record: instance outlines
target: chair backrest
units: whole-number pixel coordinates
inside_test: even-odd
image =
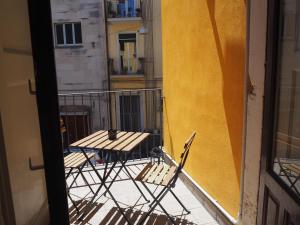
[[[190,137],[187,140],[184,145],[184,150],[180,157],[181,159],[177,169],[172,180],[171,185],[174,186],[175,186],[176,180],[177,182],[178,177],[182,170],[186,162],[187,158],[188,157],[191,144],[192,144],[196,134],[195,130]]]
[[[181,160],[179,164],[179,167],[183,168],[186,162],[189,152],[191,144],[192,144],[196,134],[195,130],[192,134],[187,140],[184,145],[184,151],[181,155]]]

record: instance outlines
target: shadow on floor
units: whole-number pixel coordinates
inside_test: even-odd
[[[104,205],[96,202],[92,203],[94,204],[88,205],[89,201],[83,200],[81,200],[76,202],[77,206],[79,211],[84,212],[86,209],[87,214],[80,220],[79,221],[80,215],[78,216],[77,212],[74,206],[72,205],[69,209],[69,216],[70,224],[74,224],[83,225],[88,224],[88,223],[91,219],[99,210],[99,209]]]
[[[74,224],[83,225],[90,224],[90,221],[100,209],[104,205],[97,203],[93,203],[89,208],[88,201],[85,200],[77,202],[79,211],[87,210],[87,215],[82,219],[80,221],[74,206],[69,207],[69,212],[70,224]],[[120,212],[117,207],[113,207],[104,217],[100,222],[99,225],[123,225],[127,224],[125,219]],[[144,225],[166,225],[173,224],[169,220],[166,215],[162,215],[153,213],[145,220]],[[126,215],[129,219],[132,224],[138,224],[141,218],[144,216],[145,212],[138,210],[133,210],[129,208],[123,209]],[[196,225],[196,224],[185,219],[174,218],[178,225]]]
[[[98,224],[101,225],[123,225],[127,224],[125,219],[120,212],[117,207],[113,207],[106,215],[103,220]],[[144,223],[144,225],[165,225],[172,224],[166,215],[163,215],[152,213]],[[138,224],[141,218],[144,216],[145,212],[138,210],[126,209],[122,209],[125,210],[126,215],[129,219],[132,224]],[[184,219],[176,218],[175,220],[178,225],[197,225]]]

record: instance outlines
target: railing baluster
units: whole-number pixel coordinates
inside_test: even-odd
[[[129,119],[130,129],[131,131],[135,131],[133,129],[133,117],[132,113],[133,115],[132,110],[132,94],[130,90],[129,92],[129,117],[128,115]]]
[[[113,94],[114,108],[114,119],[116,120],[111,120],[115,122],[115,129],[118,129],[118,123],[117,114],[118,116],[117,107],[117,96],[116,92],[112,92]]]
[[[83,136],[87,136],[86,132],[86,128],[85,124],[86,126],[85,116],[85,112],[82,112],[82,120],[83,132]],[[83,94],[79,95],[81,96],[81,104],[83,107],[84,103],[83,98]],[[79,137],[82,138],[84,137]]]
[[[91,124],[90,128],[90,132],[91,134],[94,129],[94,121],[93,114],[94,116],[93,111],[92,96],[92,95],[93,94],[89,93],[90,106],[90,110],[91,109],[89,113],[91,114],[90,119]]]
[[[111,121],[110,109],[111,105],[109,105],[109,96],[107,96],[111,93],[107,92],[106,91],[105,96],[106,100],[105,98],[107,114],[108,126],[108,130],[110,128],[109,125],[110,124],[112,124]]]
[[[122,103],[121,105],[120,103],[120,108],[121,106],[122,105],[122,109],[121,109],[120,110],[120,114],[121,112],[121,110],[122,110],[122,128],[120,129],[125,130],[126,130],[125,123],[126,125],[125,120],[125,111],[126,99],[125,101],[126,97],[124,95],[123,91],[122,91],[120,96],[122,97],[119,97],[119,102],[122,98]]]
[[[144,94],[145,108],[145,127],[148,128],[149,128],[148,119],[148,95],[147,97],[148,93],[145,89]]]
[[[70,144],[70,138],[69,134],[70,136],[69,123],[69,119],[67,114],[67,110],[66,108],[65,120],[65,124],[67,132],[66,131],[67,141],[67,146],[71,145]],[[65,104],[63,105],[67,106],[67,96],[65,96],[64,100]]]
[[[101,106],[100,107],[101,103],[101,99],[100,94],[96,95],[98,96],[98,103],[99,117],[99,128],[102,129],[103,129],[102,122],[101,118],[102,120]]]
[[[160,146],[163,146],[162,139],[163,135],[162,137],[163,133],[162,135],[163,129],[163,123],[162,125],[163,121],[162,122],[163,118],[163,102],[164,100],[162,95],[162,91],[160,88],[158,92],[159,94],[159,108],[160,122],[159,120],[160,124],[159,130],[160,132]]]
[[[78,139],[78,135],[77,124],[77,114],[78,113],[74,112],[72,117],[74,118],[75,133],[75,141],[79,140]],[[73,102],[73,106],[77,105],[75,103],[75,95],[71,96],[74,98],[72,98]]]
[[[158,92],[156,91],[157,92],[152,92],[152,102],[153,100],[152,105],[153,105],[152,109],[153,119],[152,117],[153,123],[153,127],[154,129],[157,128],[157,115],[156,117],[157,111],[157,100]]]

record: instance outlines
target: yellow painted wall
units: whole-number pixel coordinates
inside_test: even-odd
[[[112,75],[111,78],[111,89],[113,90],[132,89],[144,89],[145,87],[145,77],[140,75],[134,76],[136,75]]]
[[[164,140],[167,151],[178,161],[185,139],[196,129],[197,135],[192,147],[185,169],[192,177],[202,187],[226,209],[232,216],[236,217],[239,209],[240,191],[240,172],[242,145],[243,107],[244,89],[243,84],[245,59],[244,55],[245,49],[245,0],[190,0],[186,1],[176,0],[162,0],[163,65],[164,109]]]

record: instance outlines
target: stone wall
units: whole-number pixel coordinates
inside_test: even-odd
[[[61,47],[55,46],[55,53],[57,74],[58,86],[59,91],[77,90],[105,89],[104,82],[107,78],[106,50],[105,31],[105,20],[102,0],[51,0],[53,27],[55,23],[74,22],[81,22],[82,36],[82,46],[70,47]]]

